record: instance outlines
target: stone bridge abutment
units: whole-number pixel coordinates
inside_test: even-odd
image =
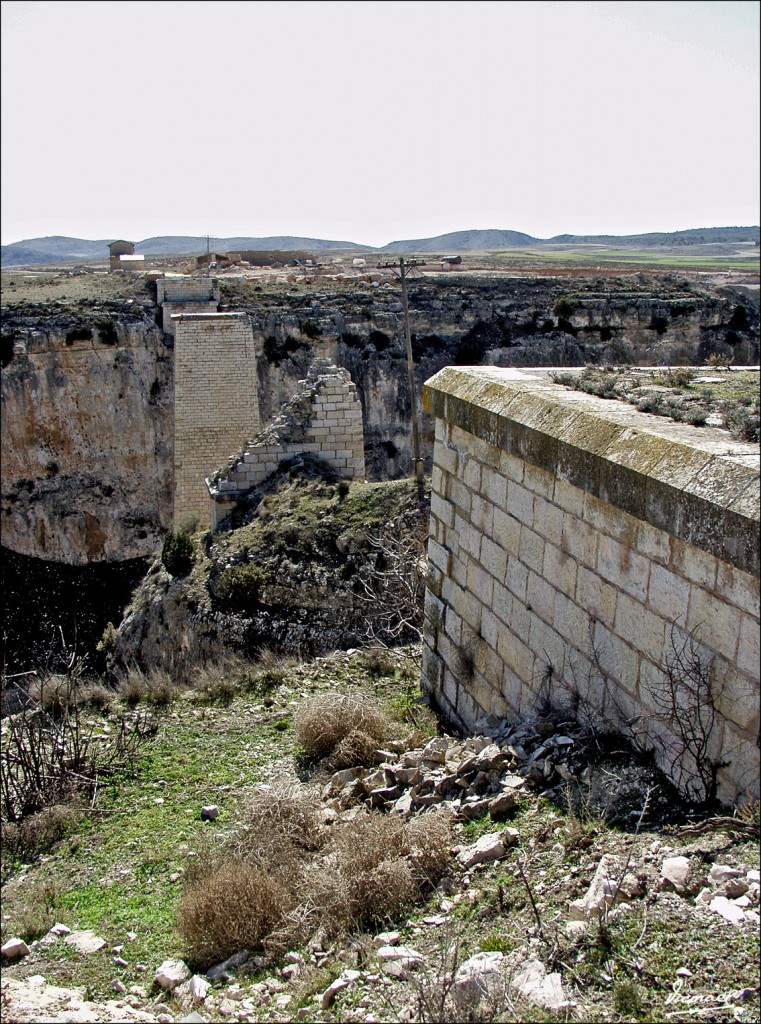
[[[423,405],[436,419],[422,684],[454,723],[467,730],[531,714],[543,701],[576,708],[580,714],[630,736],[641,749],[650,750],[683,791],[701,799],[712,765],[718,773],[718,796],[729,803],[759,790],[759,446],[733,441],[726,432],[676,423],[554,384],[540,371],[448,366],[426,382]],[[703,738],[701,750],[685,740],[685,726]]]

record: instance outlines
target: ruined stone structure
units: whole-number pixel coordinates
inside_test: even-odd
[[[730,802],[759,788],[759,445],[734,442],[723,432],[678,424],[550,383],[540,372],[478,367],[447,367],[427,381],[423,404],[436,418],[423,681],[450,719],[467,729],[528,714],[546,700],[627,734],[642,748],[650,749],[684,792],[705,796],[693,742],[685,746],[683,728],[694,726],[706,741],[701,767],[717,765],[719,798]],[[715,721],[706,694],[678,659],[693,656],[709,672],[716,709]]]
[[[252,327],[246,313],[183,313],[174,315],[175,335],[174,470],[173,522],[176,526],[189,516],[207,517],[209,500],[205,481],[240,443],[240,438],[255,435],[259,428],[258,384]]]
[[[212,501],[212,530],[230,512],[238,498],[277,469],[279,464],[300,454],[310,453],[322,460],[341,478],[364,478],[365,470],[363,439],[362,412],[356,389],[348,372],[322,360],[311,368],[297,395],[283,406],[277,419],[243,449],[229,459],[225,468],[219,470],[206,481]]]
[[[172,317],[184,313],[218,312],[220,296],[218,280],[208,277],[170,277],[159,278],[156,282],[156,301],[161,309],[161,325],[164,332],[174,335],[175,325]]]

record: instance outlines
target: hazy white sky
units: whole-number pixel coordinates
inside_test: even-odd
[[[92,2],[2,2],[2,243],[46,235],[140,239],[161,234],[255,235],[288,234],[351,240],[373,245],[470,228],[507,228],[545,237],[560,233],[617,233],[759,223],[759,2],[447,2],[323,0],[266,2]]]

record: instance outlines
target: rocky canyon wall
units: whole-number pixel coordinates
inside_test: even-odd
[[[4,307],[2,345],[2,544],[20,554],[73,564],[140,557],[154,552],[171,520],[173,441],[173,339],[156,326],[160,308],[137,281],[134,300],[96,304],[94,300]],[[758,363],[759,312],[751,297],[730,290],[714,291],[675,276],[556,279],[440,275],[410,280],[410,312],[418,387],[445,365],[535,366],[540,365],[701,363],[709,357],[740,363]],[[410,411],[398,281],[308,281],[265,287],[254,281],[220,280],[221,311],[244,311],[251,321],[261,423],[265,425],[298,390],[314,360],[324,358],[349,370],[363,408],[366,468],[369,479],[397,478],[411,467]],[[424,415],[420,439],[429,465],[433,444],[433,421]],[[236,402],[232,377],[229,402]]]
[[[154,552],[169,522],[172,445],[173,355],[150,310],[134,304],[95,314],[79,309],[74,317],[55,310],[10,313],[4,318],[3,333],[7,351],[2,372],[2,544],[16,553],[71,565],[138,558]]]

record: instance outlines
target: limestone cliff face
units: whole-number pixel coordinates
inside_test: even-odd
[[[590,363],[648,365],[701,364],[711,356],[736,364],[755,364],[759,358],[759,307],[748,295],[731,289],[708,290],[694,282],[668,275],[658,277],[635,274],[601,279],[447,277],[414,279],[410,282],[409,301],[417,389],[444,365],[559,366]],[[263,423],[293,394],[315,356],[324,357],[349,370],[363,404],[366,467],[369,479],[391,478],[409,473],[412,459],[410,405],[398,283],[367,281],[344,287],[317,284],[297,290],[263,292],[255,286],[223,281],[222,298],[228,309],[246,309],[251,317],[258,351],[261,417]],[[422,454],[429,457],[432,449],[432,422],[421,416]]]
[[[2,343],[2,544],[18,553],[71,564],[128,559],[154,554],[171,519],[173,341],[156,326],[157,307],[136,284],[135,299],[95,304],[95,300],[4,308]],[[677,277],[633,275],[600,279],[476,277],[456,274],[410,280],[410,308],[418,394],[424,381],[447,364],[543,365],[700,363],[712,355],[739,364],[759,361],[759,310],[748,296],[728,289],[716,292]],[[259,422],[265,425],[294,394],[315,359],[323,358],[349,369],[363,407],[366,472],[371,481],[407,475],[411,464],[411,418],[398,281],[377,281],[307,283],[264,290],[254,282],[221,281],[223,310],[243,310],[251,317],[259,385]],[[432,453],[431,421],[422,416],[422,455]]]
[[[35,310],[15,311],[4,319],[4,342],[13,344],[13,353],[7,352],[2,373],[2,544],[18,553],[72,565],[139,558],[154,552],[171,518],[172,354],[149,309],[124,303],[124,308],[96,312],[81,310],[63,317],[52,308],[43,317]]]

